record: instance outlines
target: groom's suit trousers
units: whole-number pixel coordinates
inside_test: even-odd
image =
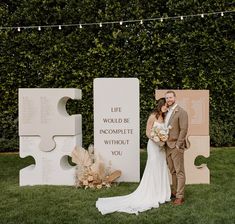
[[[166,147],[166,153],[167,161],[170,172],[172,176],[172,192],[176,193],[176,198],[184,198],[185,180],[184,158],[184,150],[175,148],[172,149],[168,147]]]

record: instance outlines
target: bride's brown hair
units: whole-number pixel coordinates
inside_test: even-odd
[[[155,116],[157,120],[159,116],[162,115],[162,116],[164,120],[165,115],[166,114],[161,111],[162,106],[164,106],[166,102],[165,98],[164,97],[159,99],[158,98],[156,106],[152,113],[155,115]]]

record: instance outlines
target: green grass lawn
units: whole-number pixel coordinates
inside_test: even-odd
[[[200,157],[196,159],[196,164],[207,163],[211,173],[211,185],[186,185],[186,203],[182,206],[174,207],[171,203],[163,204],[158,208],[147,211],[138,215],[122,213],[115,213],[103,216],[98,211],[94,205],[98,197],[104,197],[128,194],[135,190],[138,184],[132,183],[121,183],[109,189],[91,190],[77,189],[71,186],[47,186],[19,187],[19,170],[32,163],[33,159],[29,157],[24,159],[19,158],[18,154],[0,154],[0,224],[10,224],[14,223],[21,224],[32,223],[43,224],[74,223],[78,224],[95,223],[120,223],[124,224],[133,223],[165,223],[174,224],[209,223],[224,224],[235,223],[235,147],[229,148],[215,148],[211,149],[211,156],[207,159]],[[146,161],[146,152],[141,152],[141,174]]]

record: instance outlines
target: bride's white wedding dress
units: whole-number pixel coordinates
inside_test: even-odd
[[[147,146],[147,150],[148,156],[145,169],[140,183],[136,190],[132,193],[128,195],[105,198],[99,198],[96,202],[96,206],[103,215],[114,212],[120,212],[133,213],[138,214],[138,212],[142,212],[150,209],[159,207],[159,204],[165,203],[166,201],[170,201],[171,192],[167,166],[166,159],[165,151],[160,148],[156,143],[149,139]],[[165,125],[162,123],[154,122],[154,126]]]

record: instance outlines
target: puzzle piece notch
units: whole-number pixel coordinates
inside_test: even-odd
[[[189,136],[189,140],[191,144],[190,148],[189,149],[185,151],[184,160],[185,162],[186,184],[209,184],[210,182],[210,172],[206,164],[202,164],[198,166],[195,166],[194,162],[197,157],[200,156],[207,158],[210,156],[210,137],[208,136]]]
[[[26,89],[19,89],[19,136],[41,136],[40,150],[45,151],[50,151],[56,148],[55,142],[53,136],[73,135],[82,134],[82,120],[80,114],[73,115],[69,115],[66,110],[66,104],[69,99],[81,99],[81,90],[77,89],[62,89],[64,88],[54,89],[41,88],[35,89],[28,88]]]
[[[75,145],[82,145],[82,135],[78,135],[74,136],[55,136],[56,147],[54,151],[48,152],[40,151],[39,148],[40,141],[40,137],[36,136],[24,136],[20,137],[20,157],[23,158],[28,156],[32,156],[35,160],[35,164],[33,164],[20,170],[20,186],[31,185],[46,185],[44,184],[53,185],[74,185],[75,167],[70,165],[68,162],[68,156],[71,156],[71,153]]]

